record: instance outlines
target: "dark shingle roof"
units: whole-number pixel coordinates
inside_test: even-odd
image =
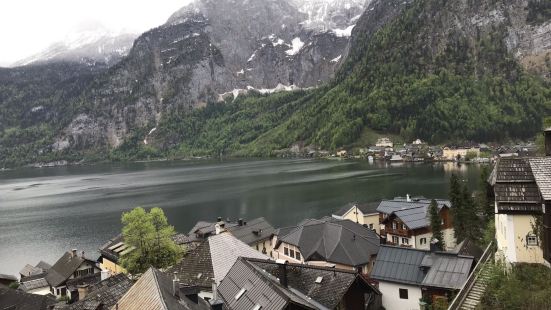
[[[41,274],[45,271],[42,268],[36,267],[29,264],[26,264],[19,272],[19,274],[23,277],[31,276]]]
[[[117,263],[121,256],[126,254],[129,252],[134,250],[135,248],[124,243],[124,238],[122,234],[120,234],[115,237],[111,239],[99,248],[99,251],[102,257],[105,257],[111,261]]]
[[[26,293],[20,290],[15,290],[7,288],[0,288],[0,309],[11,309],[10,307],[16,306],[14,309],[21,310],[47,310],[49,306],[54,304],[57,302],[55,299],[45,296]]]
[[[263,271],[253,264],[240,257],[235,263],[225,277],[218,288],[219,294],[228,308],[234,310],[250,310],[258,305],[264,310],[275,310],[284,309],[291,304],[296,306],[300,309],[317,309],[314,305],[305,299],[288,289],[283,288],[276,279],[268,273]],[[240,297],[236,298],[242,289],[244,290]]]
[[[375,232],[361,225],[348,220],[338,220],[330,218],[325,219],[316,221],[310,221],[302,225],[296,227],[285,235],[279,234],[277,248],[281,242],[283,242],[297,246],[306,261],[313,259],[320,260],[352,266],[360,266],[368,263],[373,255],[377,255],[380,244],[380,238]]]
[[[548,192],[551,187],[551,172],[548,171],[551,167],[551,159],[539,158],[499,158],[489,179],[490,184],[493,185],[498,211],[533,212],[541,212],[542,195],[549,194]]]
[[[210,309],[209,304],[199,297],[199,303],[195,304],[185,296],[180,298],[174,296],[172,280],[169,276],[154,268],[150,268],[139,279],[123,296],[116,304],[116,309],[121,310],[181,310]]]
[[[117,303],[122,297],[133,285],[133,281],[123,274],[117,274],[119,275],[112,276],[90,287],[88,293],[85,298],[75,303],[69,305],[65,305],[61,307],[57,307],[54,309],[73,310],[86,310],[109,309]]]
[[[170,274],[176,272],[181,283],[209,288],[211,287],[212,283],[221,281],[239,256],[265,259],[269,257],[257,251],[248,245],[226,232],[218,235],[211,236],[196,248],[188,252],[183,259],[166,272]]]
[[[17,277],[12,275],[0,274],[0,279],[12,281],[18,281],[18,278]]]
[[[427,286],[448,289],[460,289],[467,279],[474,261],[473,257],[459,255],[454,253],[434,252],[410,248],[382,246],[370,277],[376,280],[415,285],[420,286]]]
[[[52,267],[49,263],[42,261],[41,261],[35,266],[38,268],[40,268],[46,271],[47,270],[51,268]]]
[[[238,239],[249,245],[253,245],[263,240],[270,238],[275,232],[274,228],[265,218],[261,217],[244,223],[243,225],[239,225],[227,228],[227,230]]]
[[[356,272],[340,270],[329,268],[310,266],[299,264],[286,264],[287,271],[288,285],[305,295],[328,308],[332,309],[336,308],[354,281],[359,280],[365,285],[366,290],[376,294],[381,294],[378,290],[365,281]],[[249,259],[246,260],[277,278],[280,278],[280,270],[279,266],[276,262],[263,260]],[[321,276],[321,282],[316,284],[316,280]]]
[[[95,274],[91,274],[67,280],[66,283],[67,288],[72,291],[78,289],[78,287],[86,287],[99,283],[101,280],[101,273],[93,273]]]
[[[66,252],[50,269],[46,275],[46,279],[51,286],[56,287],[64,282],[77,270],[80,265],[86,261],[88,261],[93,264],[96,263],[78,255],[73,255],[72,252]]]

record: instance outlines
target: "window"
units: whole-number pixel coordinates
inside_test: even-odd
[[[426,238],[420,238],[420,244],[423,245],[427,243],[427,242]]]
[[[284,247],[284,255],[288,256],[289,254],[289,249],[286,247]]]
[[[402,229],[405,230],[406,230],[406,228],[405,224],[401,224]]]
[[[247,289],[243,288],[236,294],[235,299],[235,300],[239,300],[246,291],[246,290]]]
[[[397,244],[399,243],[399,238],[396,236],[392,236],[392,243]]]
[[[404,244],[408,245],[409,243],[409,239],[407,238],[402,238],[402,244]]]
[[[408,299],[408,289],[404,289],[400,288],[399,291],[399,298],[402,299]]]
[[[296,251],[296,256],[294,257],[298,260],[301,260],[301,256],[300,252]]]
[[[373,224],[371,223],[370,225],[369,223],[369,227],[372,231],[373,229]]]
[[[397,228],[397,226],[396,222],[393,222],[392,224],[392,228],[395,229]]]
[[[258,252],[259,248],[259,245],[257,243],[256,245],[256,249]]]
[[[530,246],[537,246],[538,244],[538,240],[536,235],[533,235],[531,234],[527,236],[527,245]]]
[[[290,255],[289,256],[294,258],[295,256],[295,251],[291,249],[290,251]]]

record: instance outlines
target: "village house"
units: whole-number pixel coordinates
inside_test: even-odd
[[[119,261],[122,256],[126,255],[135,249],[135,247],[125,244],[122,234],[119,235],[111,239],[106,243],[99,248],[100,258],[99,256],[98,261],[101,269],[109,271],[111,275],[115,275],[121,273],[126,273],[126,271],[121,265],[120,267]]]
[[[201,297],[213,298],[213,285],[218,285],[224,277],[238,257],[246,257],[264,259],[268,259],[269,257],[257,251],[248,245],[239,240],[228,232],[221,232],[220,234],[211,236],[195,248],[187,252],[181,260],[172,267],[167,270],[167,274],[175,274],[183,285],[199,287]]]
[[[7,310],[50,310],[53,305],[57,303],[56,299],[50,296],[31,294],[18,290],[7,288],[0,287],[0,309]]]
[[[138,280],[111,308],[111,310],[204,310],[212,309],[210,304],[204,299],[199,297],[197,288],[183,285],[180,284],[177,278],[173,278],[166,274],[155,268],[151,267]]]
[[[125,275],[121,273],[102,280],[102,281],[89,287],[86,296],[74,303],[70,304],[59,304],[55,305],[54,310],[107,310],[112,308],[133,285],[133,281]]]
[[[545,131],[546,157],[524,158],[500,158],[497,162],[489,180],[494,189],[495,199],[495,220],[497,247],[497,257],[510,264],[521,263],[538,263],[548,265],[551,261],[551,220],[551,156],[551,128]],[[537,217],[542,218],[541,237],[538,236]]]
[[[458,290],[462,288],[474,266],[474,258],[470,256],[465,256],[455,253],[424,250],[410,248],[387,246],[381,246],[374,268],[370,278],[378,282],[378,288],[382,294],[382,303],[385,309],[390,310],[406,309],[410,310],[423,309],[420,303],[433,303],[439,301],[447,304]]]
[[[283,260],[275,261],[239,258],[231,268],[217,290],[227,309],[244,310],[257,309],[323,309],[374,310],[381,309],[381,293],[356,272],[340,270],[332,268],[320,267],[289,263]]]
[[[26,277],[35,276],[47,273],[47,272],[51,267],[51,265],[43,261],[41,261],[35,266],[33,266],[29,264],[26,264],[23,269],[19,272],[21,279],[23,279]]]
[[[330,217],[319,219],[306,220],[296,226],[279,229],[274,237],[274,258],[286,260],[293,263],[301,263],[355,271],[365,274],[369,274],[371,270],[380,245],[380,237],[372,230],[352,221],[335,219]]]
[[[429,249],[432,236],[430,225],[429,207],[432,200],[421,197],[410,198],[409,194],[406,198],[397,197],[392,200],[382,200],[376,210],[379,212],[379,220],[381,224],[381,236],[385,238],[387,244],[398,246],[409,247],[420,249]],[[446,249],[453,249],[456,245],[450,209],[451,203],[447,200],[438,199],[436,200],[441,220],[441,226]]]
[[[227,231],[236,238],[264,254],[272,256],[272,246],[271,241],[272,237],[275,232],[275,228],[264,218],[260,217],[247,222],[243,219],[239,219],[236,226],[227,227]]]
[[[70,300],[75,301],[79,299],[79,289],[98,282],[101,280],[101,269],[97,266],[95,261],[88,259],[84,257],[84,252],[80,255],[77,254],[77,250],[73,249],[72,251],[66,251],[63,255],[47,272],[46,279],[50,287],[50,292],[57,297],[66,296],[70,298]]]
[[[373,230],[378,234],[380,234],[379,214],[376,210],[378,203],[349,203],[333,214],[332,217],[338,219],[345,220],[349,220],[360,224]]]
[[[480,148],[478,147],[469,147],[455,148],[445,147],[443,150],[443,156],[442,154],[443,159],[451,161],[455,161],[464,160],[470,154],[475,157],[480,157]]]
[[[391,149],[394,147],[394,143],[388,138],[386,137],[382,137],[384,138],[379,138],[376,143],[375,146],[387,149]]]
[[[46,278],[47,273],[43,273],[38,275],[28,276],[20,279],[20,284],[18,289],[28,293],[40,295],[47,295],[51,293],[50,286],[47,281]]]
[[[0,287],[7,287],[11,284],[18,281],[17,277],[16,277],[12,275],[0,274]]]
[[[275,231],[274,227],[263,217],[258,218],[248,221],[241,219],[235,222],[229,220],[223,221],[220,216],[216,222],[198,221],[190,231],[186,243],[187,248],[194,247],[198,245],[210,236],[218,234],[223,231],[226,231],[230,233],[240,240],[259,251],[269,256],[272,250],[272,246],[270,241]]]

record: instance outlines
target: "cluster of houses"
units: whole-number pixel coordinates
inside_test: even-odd
[[[500,157],[523,156],[532,156],[536,154],[537,147],[534,143],[530,143],[513,145],[492,145],[472,143],[471,144],[438,146],[430,145],[418,139],[411,143],[399,144],[394,143],[387,137],[378,139],[375,145],[359,149],[353,152],[346,150],[340,150],[334,154],[338,157],[366,158],[369,160],[383,160],[391,162],[421,162],[444,161],[465,162],[465,161],[489,163],[494,161]]]
[[[186,234],[174,235],[174,241],[187,249],[182,259],[166,270],[151,268],[141,275],[130,277],[120,263],[121,258],[136,249],[125,243],[123,235],[116,236],[101,246],[99,260],[91,259],[76,250],[67,251],[52,266],[42,261],[35,265],[25,264],[18,277],[0,275],[0,309],[36,310],[67,309],[106,310],[252,309],[423,309],[428,304],[447,304],[463,288],[483,254],[481,249],[467,240],[456,245],[450,211],[453,207],[447,199],[436,199],[444,241],[433,238],[430,226],[429,206],[432,199],[406,196],[375,203],[351,203],[326,218],[304,220],[293,226],[275,228],[265,219],[200,221]],[[551,266],[551,132],[550,128],[546,133],[546,157],[505,157],[498,160],[489,180],[495,194],[496,258],[509,264],[536,263]],[[19,283],[19,289],[5,287],[15,281]],[[440,250],[439,242],[445,242],[445,248]]]

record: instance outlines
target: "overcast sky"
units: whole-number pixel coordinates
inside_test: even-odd
[[[134,0],[0,0],[0,7],[0,65],[6,65],[39,52],[53,43],[62,40],[70,33],[87,25],[99,23],[115,31],[124,31],[140,33],[164,23],[171,14],[191,1],[189,0],[156,0],[152,1]]]

